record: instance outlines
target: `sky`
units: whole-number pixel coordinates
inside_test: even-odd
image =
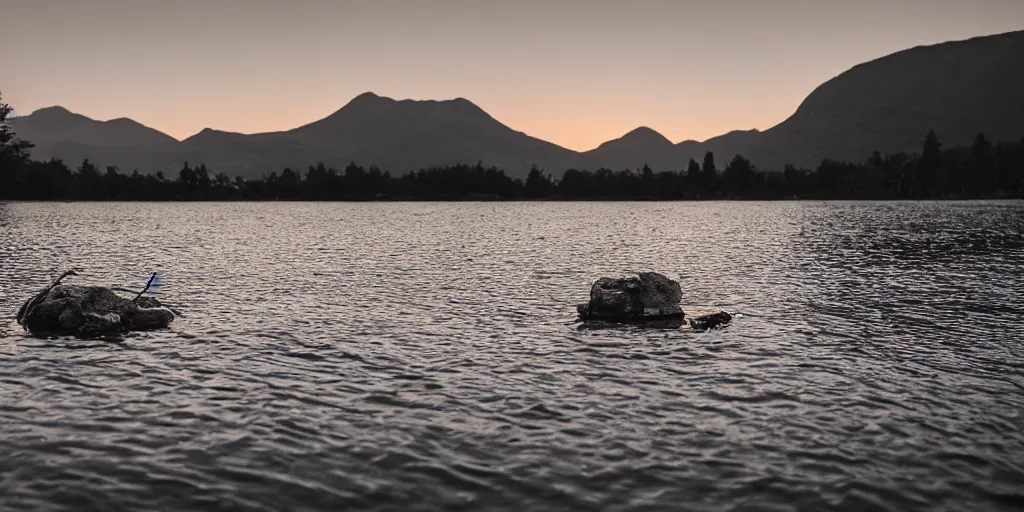
[[[674,142],[705,139],[736,129],[767,129],[787,118],[815,87],[857,64],[911,47],[1024,29],[1024,0],[519,0],[65,0],[0,0],[0,92],[21,116],[53,104],[99,120],[128,117],[181,139],[207,128],[246,133],[291,129],[327,116],[365,91],[398,99],[469,99],[509,127],[574,150],[588,150],[642,125],[656,129]]]

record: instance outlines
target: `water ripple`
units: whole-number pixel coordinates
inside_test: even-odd
[[[1024,204],[1017,202],[909,203],[805,203],[275,204],[0,204],[0,314],[0,467],[0,508],[14,510],[1014,510],[1024,507],[1024,279]],[[186,314],[167,332],[130,334],[117,342],[28,337],[11,319],[23,299],[71,265],[87,269],[78,282],[140,287],[151,270],[164,273],[173,302]],[[721,306],[737,313],[732,326],[709,332],[628,327],[578,330],[573,311],[597,276],[652,269],[681,279],[688,307]]]

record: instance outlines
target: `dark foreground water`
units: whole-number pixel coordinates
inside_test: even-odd
[[[0,204],[0,510],[700,510],[1014,510],[1024,505],[1024,203],[397,204]],[[69,282],[141,287],[152,270],[164,272],[169,299],[186,314],[169,331],[128,336],[121,343],[28,337],[12,320],[22,300],[73,265],[87,270]],[[725,307],[739,316],[722,331],[582,329],[574,321],[574,304],[586,300],[590,283],[599,276],[652,269],[682,280],[686,304]]]

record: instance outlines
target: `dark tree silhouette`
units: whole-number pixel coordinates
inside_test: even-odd
[[[535,166],[524,180],[508,177],[502,170],[479,163],[414,170],[395,177],[375,167],[366,168],[352,162],[341,172],[320,162],[303,173],[287,168],[257,180],[233,179],[200,163],[196,168],[185,163],[172,182],[160,172],[150,176],[134,169],[128,176],[112,165],[102,172],[88,159],[73,170],[59,160],[40,162],[28,160],[26,144],[11,145],[13,134],[9,129],[4,137],[5,164],[0,199],[65,200],[481,200],[530,199],[614,200],[635,199],[681,200],[690,199],[879,199],[1024,197],[1024,140],[994,144],[980,133],[969,147],[951,147],[944,150],[935,132],[927,134],[920,156],[903,154],[883,155],[876,151],[860,163],[824,159],[814,171],[787,165],[782,172],[761,172],[746,158],[737,154],[719,174],[711,151],[705,155],[703,168],[691,159],[685,170],[655,173],[648,165],[636,170],[567,170],[558,180]]]
[[[703,162],[702,172],[706,175],[713,175],[717,174],[717,169],[715,165],[715,161],[713,152],[709,151],[705,154]]]
[[[751,162],[740,155],[736,155],[723,172],[723,184],[725,189],[734,193],[744,194],[755,189],[757,185],[758,177]]]
[[[26,162],[29,157],[29,151],[33,146],[30,142],[18,139],[15,132],[8,122],[8,118],[13,111],[13,106],[3,102],[2,95],[2,91],[0,91],[0,157],[9,162]]]
[[[941,149],[941,145],[934,131],[930,129],[924,141],[923,152],[919,161],[917,176],[918,193],[922,196],[927,197],[936,188],[942,185],[938,182],[943,178],[940,174],[943,162],[943,155]]]
[[[976,193],[981,190],[993,186],[995,182],[994,167],[994,149],[991,143],[984,134],[978,134],[970,149],[970,160],[968,164],[968,170],[975,178],[964,185],[970,193]]]
[[[697,182],[700,178],[701,168],[699,164],[693,159],[690,159],[688,165],[686,173],[686,177],[693,182]]]
[[[551,177],[534,165],[532,167],[525,183],[525,196],[531,198],[540,198],[548,196],[553,192],[555,186]]]
[[[702,171],[702,177],[701,184],[709,193],[713,194],[715,190],[715,187],[718,175],[713,152],[709,151],[704,156]]]
[[[8,118],[13,111],[13,106],[3,102],[2,93],[0,91],[0,188],[7,189],[13,188],[16,177],[28,161],[30,155],[29,151],[34,146],[26,141],[16,138],[16,134],[8,122]]]

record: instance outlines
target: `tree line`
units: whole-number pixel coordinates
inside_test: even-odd
[[[980,133],[971,146],[944,148],[932,130],[924,138],[921,154],[870,155],[864,162],[856,163],[825,159],[815,170],[786,166],[782,172],[759,171],[744,156],[736,155],[721,170],[709,151],[700,163],[691,159],[685,169],[655,173],[647,166],[637,170],[568,170],[558,179],[534,167],[525,180],[508,176],[502,170],[480,164],[433,167],[395,176],[376,168],[350,164],[341,170],[320,163],[300,172],[289,168],[250,181],[186,163],[175,176],[141,174],[138,169],[127,175],[114,166],[101,169],[87,159],[73,169],[60,160],[38,161],[30,159],[31,144],[18,139],[6,121],[12,109],[0,101],[0,199],[17,200],[354,200],[583,200],[598,199],[693,200],[720,199],[928,199],[1024,197],[1024,138],[1018,143],[993,143]]]

